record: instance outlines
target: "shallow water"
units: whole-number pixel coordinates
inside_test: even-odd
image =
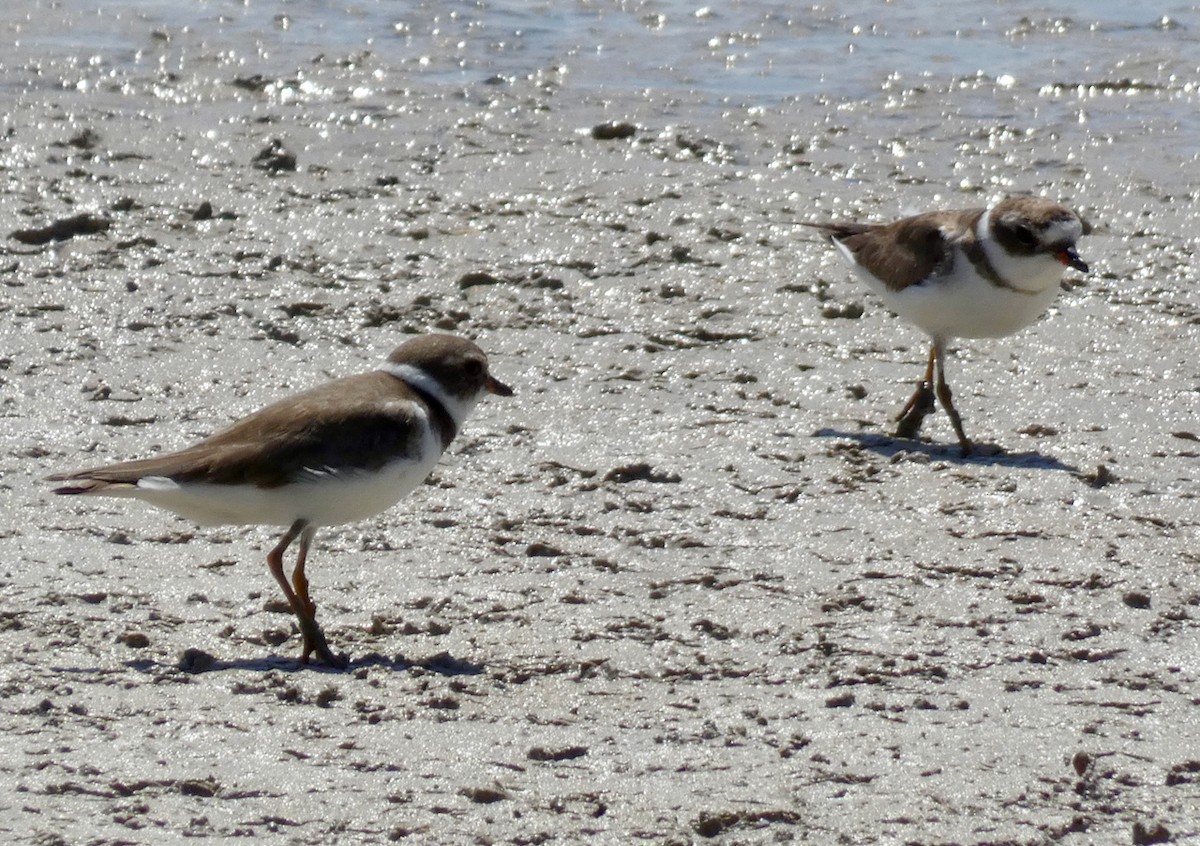
[[[549,74],[581,86],[619,89],[680,88],[722,97],[776,99],[799,94],[862,99],[898,82],[983,76],[1006,83],[1037,80],[1039,84],[1114,83],[1129,79],[1155,83],[1195,84],[1198,78],[1194,33],[1200,25],[1200,9],[1178,2],[1154,7],[1124,2],[966,2],[951,4],[900,4],[863,0],[805,5],[759,0],[712,5],[664,0],[559,3],[512,0],[473,3],[354,1],[334,4],[310,0],[281,3],[216,1],[191,3],[153,2],[106,3],[100,10],[83,0],[64,0],[48,15],[46,1],[19,5],[8,11],[7,35],[32,55],[78,55],[82,61],[120,66],[157,64],[174,71],[216,53],[250,71],[268,72],[320,51],[333,54],[367,51],[430,81],[473,83],[493,76],[518,77]]]

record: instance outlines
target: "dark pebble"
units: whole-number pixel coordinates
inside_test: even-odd
[[[118,640],[127,647],[137,649],[147,648],[151,644],[148,636],[140,632],[133,632],[122,635]]]
[[[638,127],[631,123],[622,121],[620,122],[609,122],[598,124],[592,127],[591,134],[595,140],[620,140],[629,138],[635,135]]]
[[[1141,609],[1147,609],[1151,607],[1151,598],[1149,594],[1142,591],[1132,590],[1125,593],[1122,598],[1124,604],[1132,608]]]
[[[198,648],[189,648],[182,654],[178,666],[183,672],[195,674],[204,672],[212,668],[216,662],[214,656]]]
[[[1146,824],[1137,821],[1133,826],[1132,841],[1135,846],[1168,842],[1171,838],[1171,833],[1165,826],[1157,822]]]

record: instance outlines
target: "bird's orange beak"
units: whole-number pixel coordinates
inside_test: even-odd
[[[486,389],[491,393],[499,396],[508,397],[513,395],[513,389],[490,375],[486,379],[485,385]]]
[[[1085,273],[1089,272],[1089,266],[1081,259],[1073,246],[1069,246],[1059,250],[1054,256],[1064,265]]]

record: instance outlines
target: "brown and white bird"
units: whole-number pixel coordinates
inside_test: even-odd
[[[925,331],[932,339],[927,366],[915,392],[898,416],[897,437],[915,438],[925,417],[935,409],[935,396],[951,419],[964,456],[974,447],[966,435],[944,374],[945,349],[949,339],[1005,336],[1027,326],[1043,314],[1057,296],[1065,267],[1087,273],[1088,267],[1076,251],[1076,241],[1091,228],[1070,208],[1040,197],[1018,196],[1005,199],[990,207],[921,213],[887,224],[833,223],[804,223],[825,233],[866,283],[894,313]]]
[[[315,617],[316,606],[310,598],[305,567],[310,544],[319,528],[364,519],[381,513],[417,487],[425,479],[484,393],[512,396],[512,389],[490,375],[485,354],[471,340],[436,334],[414,338],[397,347],[376,371],[335,380],[276,402],[187,449],[150,458],[51,475],[49,480],[67,482],[54,493],[114,496],[139,499],[202,524],[266,524],[287,527],[266,561],[297,619],[303,639],[302,663],[315,652],[326,665],[344,668],[346,661],[331,651]],[[290,583],[283,570],[283,554],[298,537],[299,550]]]

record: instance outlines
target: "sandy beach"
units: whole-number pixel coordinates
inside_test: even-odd
[[[3,303],[0,307],[4,520],[0,534],[0,720],[10,750],[0,759],[0,832],[8,843],[454,843],[1183,844],[1200,840],[1200,557],[1196,479],[1200,464],[1198,73],[1194,64],[1098,55],[1085,77],[931,76],[857,97],[808,95],[764,101],[668,87],[605,89],[551,66],[448,83],[381,51],[247,50],[147,24],[136,61],[21,45],[5,63]],[[322,531],[308,569],[327,637],[353,660],[346,673],[298,664],[299,636],[263,560],[278,536],[270,528],[202,528],[131,502],[52,497],[47,473],[182,447],[269,402],[328,378],[369,370],[406,337],[434,330],[473,337],[517,396],[483,402],[426,485],[378,520]],[[958,342],[948,367],[968,433],[997,448],[963,460],[945,415],[930,417],[920,442],[892,438],[892,421],[923,367],[928,340],[885,310],[801,220],[887,220],[915,210],[982,205],[1017,191],[1069,202],[1095,226],[1079,247],[1092,273],[1070,273],[1055,307],[1012,338]],[[10,11],[9,34],[31,25]]]

